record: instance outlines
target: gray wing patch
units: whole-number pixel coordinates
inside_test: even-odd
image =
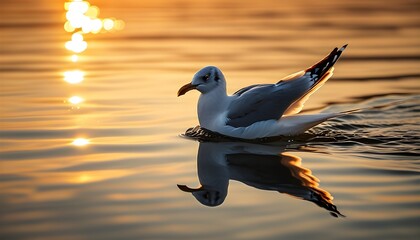
[[[259,121],[274,119],[276,120],[280,118],[289,106],[298,99],[310,89],[312,83],[308,80],[309,76],[303,76],[292,81],[286,81],[275,84],[268,84],[251,86],[245,89],[241,89],[238,93],[234,95],[235,99],[231,103],[228,109],[228,115],[227,113],[228,120],[226,124],[235,127],[245,127]]]

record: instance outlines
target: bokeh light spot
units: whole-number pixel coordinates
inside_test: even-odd
[[[71,56],[71,61],[73,62],[77,62],[78,60],[78,55],[75,54]]]
[[[77,96],[73,96],[69,98],[68,101],[73,104],[76,105],[81,103],[85,101],[84,100],[82,97]]]
[[[114,21],[111,19],[107,18],[103,20],[103,26],[105,30],[110,31],[114,26]]]
[[[72,145],[79,146],[85,146],[89,144],[91,142],[87,139],[83,138],[76,138],[72,143]]]
[[[83,72],[79,70],[75,70],[71,71],[68,71],[64,72],[64,80],[69,83],[72,84],[76,84],[82,82],[84,79],[84,72]],[[76,57],[78,56],[74,55],[72,56],[76,56]]]

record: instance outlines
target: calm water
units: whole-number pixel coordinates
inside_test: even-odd
[[[125,29],[116,32],[84,35],[88,48],[78,55],[78,62],[72,62],[65,43],[71,39],[71,33],[64,31],[65,11],[61,1],[1,0],[0,15],[0,115],[0,239],[326,239],[416,239],[420,234],[420,132],[420,18],[418,1],[243,1],[213,1],[171,0],[139,1],[90,1],[101,9],[100,16],[125,20]],[[193,73],[205,65],[218,65],[227,76],[229,93],[253,83],[275,82],[284,76],[310,66],[335,47],[346,43],[350,45],[336,66],[335,75],[305,106],[306,111],[333,111],[376,106],[382,106],[329,121],[296,138],[263,145],[237,142],[201,142],[181,137],[185,130],[198,124],[195,111],[198,93],[190,93],[180,98],[175,97],[178,88],[191,80]],[[64,82],[64,73],[73,70],[84,72],[84,81],[78,84]],[[85,100],[75,103],[74,95]]]

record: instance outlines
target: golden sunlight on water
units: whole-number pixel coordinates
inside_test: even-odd
[[[82,82],[84,79],[84,72],[83,72],[79,70],[71,70],[73,71],[68,71],[64,72],[64,80],[69,83],[72,84],[76,84]],[[72,58],[76,56],[77,57],[76,55],[73,55]]]
[[[78,96],[73,96],[69,98],[68,101],[72,104],[77,105],[85,101],[84,100],[82,97]]]
[[[75,53],[80,53],[86,50],[87,48],[87,42],[84,41],[83,36],[81,33],[74,33],[72,36],[72,37],[71,41],[66,42],[65,46],[66,48],[67,49],[74,52]]]
[[[67,21],[64,24],[64,30],[67,32],[72,33],[71,40],[65,43],[65,48],[75,54],[69,56],[72,63],[77,64],[79,60],[79,54],[86,51],[88,47],[88,43],[85,40],[85,35],[91,33],[95,34],[100,33],[111,32],[123,29],[125,25],[124,21],[111,18],[105,18],[103,19],[99,18],[100,9],[96,6],[92,5],[87,1],[79,0],[72,0],[74,1],[65,2],[64,7],[66,14],[65,16]],[[80,70],[72,70],[64,71],[64,81],[70,84],[79,84],[85,80],[85,71]],[[80,110],[82,104],[85,100],[83,97],[75,95],[66,100],[73,105],[72,109]],[[76,146],[84,146],[90,143],[88,139],[78,138],[71,143]]]
[[[91,142],[87,139],[83,138],[76,138],[72,143],[73,145],[78,146],[85,146],[89,144]]]
[[[120,20],[112,19],[108,18],[102,19],[98,18],[100,10],[97,6],[91,6],[88,1],[76,0],[72,0],[74,1],[64,3],[64,7],[67,12],[66,15],[67,22],[64,25],[64,29],[68,32],[73,32],[78,29],[80,29],[82,33],[86,34],[89,33],[100,33],[101,31],[105,31],[122,30],[124,27],[124,21]]]
[[[77,62],[78,60],[78,56],[75,54],[74,53],[71,57],[71,61],[73,62]]]

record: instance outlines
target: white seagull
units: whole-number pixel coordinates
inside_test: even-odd
[[[253,139],[280,136],[291,136],[301,134],[312,127],[328,119],[342,115],[343,112],[336,113],[298,114],[302,109],[309,96],[317,90],[333,75],[333,66],[347,46],[347,44],[340,48],[336,48],[327,56],[319,62],[307,69],[288,76],[274,84],[256,84],[241,89],[229,96],[226,92],[226,81],[221,70],[213,66],[204,67],[195,74],[191,82],[181,87],[178,92],[178,97],[195,88],[201,93],[198,103],[198,115],[200,127],[231,137],[246,139]]]

